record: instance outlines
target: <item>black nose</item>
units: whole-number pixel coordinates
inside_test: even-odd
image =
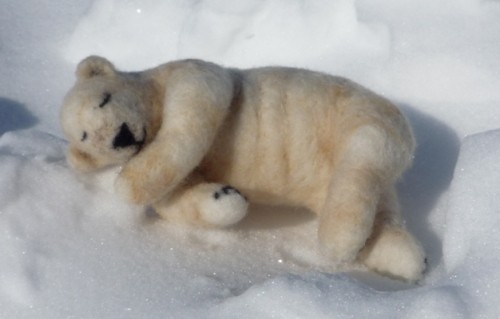
[[[115,137],[113,141],[113,148],[115,149],[127,147],[129,146],[138,144],[134,136],[126,123],[123,123],[120,128],[119,132],[118,133]]]

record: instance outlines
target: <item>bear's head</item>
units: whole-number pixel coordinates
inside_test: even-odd
[[[124,73],[118,72],[108,60],[95,56],[91,56],[80,62],[76,71],[77,80],[64,99],[60,116],[63,131],[69,142],[69,150],[67,156],[69,164],[77,170],[86,171],[97,169],[110,165],[122,164],[140,151],[146,140],[147,132],[147,124],[144,105],[141,97],[141,93],[134,85],[134,79]]]

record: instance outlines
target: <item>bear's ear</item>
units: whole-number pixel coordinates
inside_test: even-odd
[[[80,62],[77,67],[76,71],[76,75],[78,79],[87,79],[96,76],[106,76],[110,77],[116,74],[116,71],[112,63],[106,59],[102,57],[96,56],[89,56]]]
[[[97,161],[91,156],[89,154],[70,146],[70,147],[67,153],[67,162],[73,169],[84,172],[88,172],[99,168]]]

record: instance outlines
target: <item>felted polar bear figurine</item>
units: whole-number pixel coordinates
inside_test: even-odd
[[[425,266],[424,255],[419,244],[404,228],[401,219],[394,184],[411,162],[414,151],[414,140],[406,120],[395,106],[385,99],[346,79],[301,69],[272,67],[243,70],[226,68],[199,60],[174,61],[142,72],[120,72],[103,57],[90,56],[79,63],[76,71],[77,81],[64,100],[61,112],[62,128],[69,141],[68,162],[76,170],[89,171],[112,165],[123,165],[115,183],[115,190],[129,201],[137,204],[152,205],[159,215],[169,220],[180,220],[207,226],[226,226],[236,223],[246,214],[247,201],[269,204],[302,206],[319,215],[318,237],[321,249],[334,261],[345,263],[357,261],[380,273],[412,281],[420,279]]]

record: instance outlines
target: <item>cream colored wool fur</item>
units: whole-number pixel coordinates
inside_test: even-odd
[[[61,112],[62,128],[69,141],[68,161],[76,170],[89,171],[112,165],[124,165],[115,183],[116,191],[130,202],[153,206],[160,215],[169,220],[178,220],[208,226],[227,226],[235,223],[245,216],[249,201],[270,204],[303,206],[319,216],[318,239],[323,250],[333,261],[347,263],[358,261],[378,272],[412,281],[419,279],[424,269],[424,255],[419,245],[402,225],[394,184],[411,162],[414,150],[414,141],[408,124],[398,109],[387,100],[346,79],[300,69],[273,67],[243,70],[224,68],[215,64],[197,60],[174,61],[143,72],[131,73],[117,71],[111,63],[104,58],[93,56],[85,59],[77,67],[77,82],[66,96]]]

